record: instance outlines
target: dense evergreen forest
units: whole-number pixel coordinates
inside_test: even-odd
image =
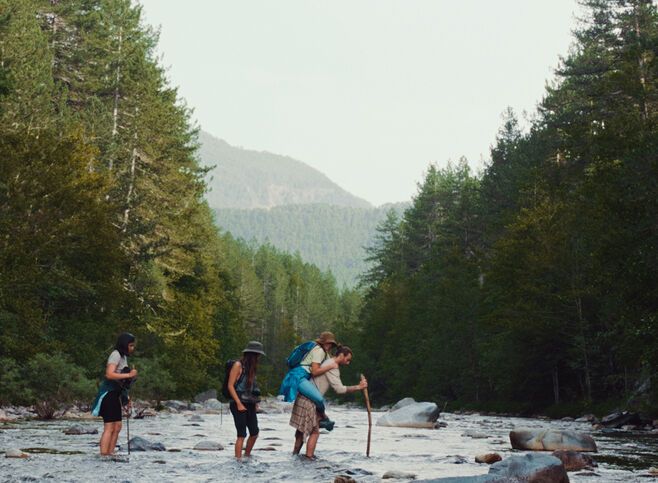
[[[118,332],[129,330],[138,336],[139,396],[156,398],[187,397],[200,390],[219,386],[225,359],[236,356],[247,338],[262,339],[268,354],[259,376],[268,392],[277,386],[283,372],[283,360],[294,343],[329,328],[356,350],[353,370],[366,372],[376,404],[404,396],[506,410],[576,411],[626,403],[631,396],[643,407],[658,408],[658,131],[658,14],[651,0],[582,0],[585,10],[573,47],[561,63],[528,129],[522,130],[513,112],[507,111],[484,174],[472,174],[465,159],[445,168],[430,166],[412,204],[401,216],[391,211],[377,230],[359,290],[339,290],[333,275],[269,245],[253,246],[218,230],[204,198],[206,170],[197,163],[197,129],[155,57],[156,33],[140,21],[140,8],[128,0],[0,0],[0,403],[28,404],[89,398]]]
[[[206,170],[197,165],[197,128],[190,123],[190,112],[170,85],[155,55],[157,33],[142,23],[140,8],[129,0],[0,0],[0,319],[0,403],[34,403],[46,399],[69,400],[90,398],[118,333],[127,329],[138,336],[138,354],[134,361],[143,376],[135,389],[143,397],[184,397],[221,384],[224,360],[237,356],[248,338],[257,338],[264,342],[268,356],[261,372],[265,388],[269,390],[281,379],[284,359],[293,344],[331,326],[354,320],[359,301],[352,292],[339,293],[332,275],[269,246],[250,247],[217,230],[204,198]]]
[[[363,277],[367,288],[359,326],[344,337],[359,340],[359,354],[368,369],[374,399],[391,401],[402,396],[505,409],[554,411],[604,408],[605,404],[625,404],[632,395],[637,406],[658,408],[658,88],[658,19],[655,3],[647,0],[584,0],[585,12],[569,54],[560,61],[556,80],[549,85],[528,131],[522,131],[513,112],[508,111],[491,152],[491,160],[482,176],[472,174],[465,159],[444,169],[430,166],[411,208],[399,219],[391,215],[379,228],[378,241],[369,254],[375,266]]]
[[[399,215],[409,206],[408,202],[382,205],[376,208],[348,207],[323,204],[307,204],[279,206],[268,209],[235,209],[227,208],[215,210],[217,224],[231,233],[234,237],[261,243],[269,243],[278,248],[291,253],[298,252],[304,260],[314,264],[324,270],[330,270],[337,280],[339,286],[355,287],[361,274],[368,270],[370,264],[366,260],[366,247],[372,244],[376,228],[391,209]]]

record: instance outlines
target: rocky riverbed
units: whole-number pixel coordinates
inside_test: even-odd
[[[61,419],[52,421],[18,420],[0,423],[0,453],[18,449],[30,456],[26,458],[10,458],[0,455],[0,481],[175,481],[332,481],[341,476],[359,481],[379,481],[385,476],[398,477],[398,481],[409,481],[413,475],[418,479],[487,474],[489,465],[475,462],[476,455],[496,452],[503,458],[527,453],[511,449],[509,433],[514,427],[571,430],[592,434],[599,452],[589,453],[598,467],[569,473],[571,482],[647,481],[651,467],[658,467],[658,434],[644,431],[594,430],[588,423],[507,417],[442,413],[439,420],[445,427],[434,429],[372,426],[371,458],[366,458],[367,415],[364,409],[332,406],[329,413],[336,422],[335,431],[321,434],[317,452],[318,461],[309,461],[290,455],[294,430],[288,425],[289,415],[277,404],[265,405],[266,414],[259,415],[261,433],[252,458],[237,463],[232,456],[235,431],[230,414],[213,409],[188,410],[183,408],[160,412],[156,416],[130,420],[130,434],[164,446],[165,451],[132,452],[128,461],[106,461],[97,456],[99,434],[64,434],[76,424],[85,431],[102,430],[102,421]],[[126,455],[126,427],[124,423],[119,454]],[[374,422],[382,413],[373,413]]]

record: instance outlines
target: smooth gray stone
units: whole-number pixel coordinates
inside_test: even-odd
[[[413,402],[398,409],[387,412],[376,421],[378,426],[404,427],[423,428],[434,428],[440,413],[438,406],[434,403],[426,402]]]
[[[218,394],[216,390],[215,389],[211,389],[198,394],[194,397],[194,402],[199,403],[204,403],[208,400],[211,399],[217,399]]]
[[[139,437],[135,437],[130,439],[129,443],[131,451],[166,451],[165,446],[161,443],[153,443],[143,438]]]
[[[573,431],[547,429],[527,428],[519,428],[511,431],[509,435],[511,444],[514,449],[537,451],[569,450],[574,451],[597,452],[596,444],[592,437],[586,434]]]

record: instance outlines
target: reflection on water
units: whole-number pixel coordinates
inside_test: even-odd
[[[222,481],[332,481],[338,475],[350,476],[359,482],[381,481],[382,474],[392,470],[417,474],[418,479],[485,474],[489,467],[474,462],[474,456],[494,451],[505,457],[519,453],[511,449],[507,435],[513,427],[548,427],[590,432],[589,424],[503,417],[444,414],[439,418],[449,426],[437,430],[373,427],[370,459],[366,458],[367,416],[364,410],[331,407],[331,417],[336,420],[336,429],[331,433],[323,433],[319,441],[316,462],[290,456],[294,431],[288,424],[289,414],[259,414],[261,433],[252,458],[237,463],[232,456],[235,433],[231,418],[226,415],[202,414],[202,421],[189,421],[193,413],[170,414],[164,413],[155,418],[130,421],[131,436],[140,436],[150,441],[164,443],[167,452],[133,452],[128,462],[105,461],[97,455],[99,435],[66,435],[61,431],[75,423],[69,421],[29,422],[0,425],[0,451],[19,447],[33,456],[27,460],[0,458],[0,481],[132,481],[136,482],[184,480],[198,482]],[[646,481],[642,476],[650,466],[658,466],[658,435],[645,433],[593,433],[600,450],[594,457],[600,466],[593,470],[569,474],[571,482]],[[217,452],[192,450],[197,443],[205,439],[221,443],[227,450]],[[101,422],[74,422],[101,430]],[[126,434],[124,425],[120,453],[124,456]],[[469,432],[483,434],[486,438],[468,437]]]

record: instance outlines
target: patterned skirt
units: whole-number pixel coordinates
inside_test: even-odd
[[[319,418],[316,405],[311,400],[300,394],[296,398],[293,406],[290,421],[290,425],[299,431],[303,433],[305,437],[314,432],[319,432]]]

